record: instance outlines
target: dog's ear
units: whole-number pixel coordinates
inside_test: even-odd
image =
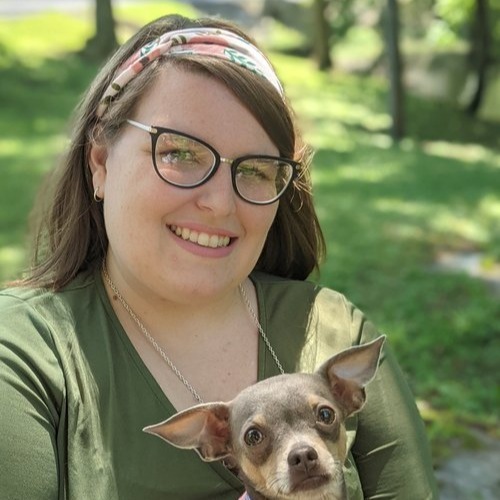
[[[145,427],[143,431],[160,437],[169,443],[179,448],[196,450],[204,461],[212,461],[225,458],[230,452],[231,435],[229,421],[230,410],[228,403],[209,403],[195,406],[174,415],[165,421],[158,424]]]
[[[344,409],[346,417],[360,410],[364,405],[366,398],[364,387],[374,378],[377,369],[382,348],[385,341],[385,336],[381,336],[369,343],[352,347],[341,352],[331,358],[320,367],[317,372],[328,380],[333,395]]]

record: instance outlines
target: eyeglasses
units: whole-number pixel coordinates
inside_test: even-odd
[[[284,158],[266,155],[248,155],[233,159],[224,158],[211,146],[202,140],[176,130],[155,126],[150,126],[128,119],[128,123],[149,133],[152,140],[152,159],[155,170],[161,179],[169,184],[182,188],[194,188],[207,182],[216,172],[222,162],[228,163],[231,167],[232,184],[235,191],[240,198],[252,204],[261,205],[271,204],[279,199],[284,193],[300,169],[300,163]]]

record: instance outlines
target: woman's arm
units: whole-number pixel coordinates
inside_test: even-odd
[[[61,379],[57,380],[60,374],[56,357],[43,332],[46,328],[19,299],[6,296],[2,294],[0,298],[0,482],[1,497],[13,500],[35,499],[40,500],[56,500],[59,496],[58,458],[57,451],[57,427],[60,402],[53,387],[62,383]]]
[[[424,426],[404,375],[397,363],[388,342],[386,341],[381,362],[376,377],[366,388],[367,400],[365,407],[358,415],[358,425],[356,438],[352,451],[362,484],[365,499],[410,499],[414,500],[437,499],[438,495],[433,471],[431,458]],[[368,342],[378,335],[374,327],[366,321],[360,312],[353,309],[353,326],[359,325],[360,343]]]

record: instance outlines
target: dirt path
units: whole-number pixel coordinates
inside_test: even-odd
[[[441,500],[500,500],[500,440],[494,439],[484,435],[477,435],[484,448],[475,451],[465,450],[457,453],[450,459],[437,471],[436,475],[440,488]]]

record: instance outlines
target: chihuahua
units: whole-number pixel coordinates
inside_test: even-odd
[[[231,401],[201,404],[180,412],[161,423],[144,428],[145,432],[157,435],[178,448],[195,449],[204,461],[224,460],[246,486],[245,500],[345,500],[347,496],[342,467],[347,455],[345,419],[362,409],[366,401],[365,387],[375,376],[385,336],[381,336],[370,343],[352,347],[338,353],[322,364],[316,372],[311,374],[301,373],[278,375],[259,382],[245,389]]]

